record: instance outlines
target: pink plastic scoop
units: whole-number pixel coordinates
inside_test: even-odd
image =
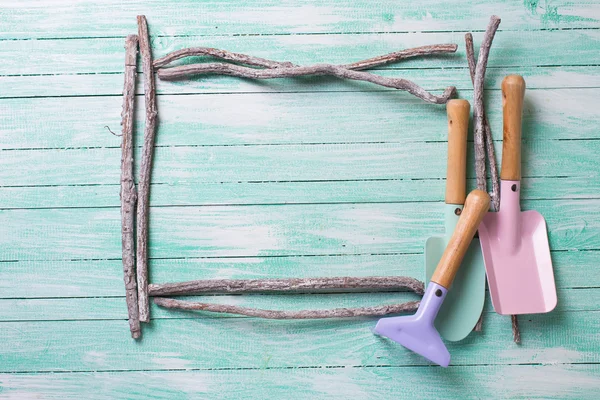
[[[504,122],[500,209],[498,212],[489,212],[484,218],[479,228],[479,234],[492,302],[496,312],[505,315],[544,313],[552,310],[556,306],[557,297],[547,232],[546,223],[542,215],[536,211],[520,211],[521,148],[521,124],[525,84],[523,77],[516,75],[509,75],[502,82],[503,102],[503,118]]]

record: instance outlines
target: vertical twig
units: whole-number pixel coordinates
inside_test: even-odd
[[[483,92],[485,75],[490,48],[496,31],[500,23],[500,18],[495,15],[491,17],[481,45],[475,71],[474,90],[473,96],[474,98],[474,108],[475,130],[474,138],[475,148],[475,162],[477,186],[480,190],[487,191],[485,167],[485,161],[484,126],[484,107]]]
[[[511,315],[513,339],[516,344],[520,344],[521,342],[521,336],[518,322],[517,315]]]
[[[134,339],[139,338],[141,333],[139,317],[137,287],[135,274],[134,235],[134,221],[136,198],[136,191],[133,170],[133,123],[136,71],[136,67],[138,39],[137,35],[129,35],[126,39],[125,73],[123,95],[122,119],[121,123],[122,127],[121,186],[121,222],[122,244],[122,258],[128,315],[131,334]]]
[[[483,87],[485,72],[487,65],[487,60],[492,41],[501,19],[496,16],[492,16],[484,37],[480,50],[479,60],[475,61],[472,35],[468,32],[465,36],[467,58],[471,77],[474,87],[475,148],[476,162],[477,186],[481,189],[486,190],[486,181],[485,158],[486,152],[490,168],[492,187],[491,197],[494,210],[498,212],[500,205],[500,196],[499,181],[497,165],[493,144],[493,140],[490,126],[485,112],[483,100]],[[519,344],[521,340],[517,316],[512,314],[511,318],[513,337],[514,342]],[[482,317],[476,326],[475,330],[481,330]],[[481,57],[486,57],[483,61]]]
[[[473,40],[471,32],[465,35],[466,49],[466,54],[472,83],[474,86],[475,80],[476,66],[476,62],[474,54]],[[482,331],[483,327],[483,317],[484,313],[482,309],[480,317],[477,323],[473,329],[478,332]],[[483,123],[487,124],[488,122],[486,117]],[[484,166],[485,169],[485,163]]]
[[[486,153],[490,170],[490,174],[492,186],[492,190],[490,194],[494,211],[498,211],[500,201],[499,176],[491,129],[484,106],[482,110],[485,137],[484,138],[486,149]],[[474,55],[473,37],[471,33],[465,34],[466,52],[471,79],[473,84],[475,83],[476,63]]]
[[[142,59],[142,68],[144,75],[144,91],[146,116],[145,120],[144,141],[140,171],[139,188],[139,195],[137,209],[137,276],[139,309],[140,321],[149,322],[148,279],[147,250],[148,230],[149,193],[156,124],[157,112],[155,90],[154,76],[150,43],[146,18],[142,15],[137,17],[140,52]]]

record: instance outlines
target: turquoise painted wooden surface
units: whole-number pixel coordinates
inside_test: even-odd
[[[523,0],[494,2],[430,0],[415,2],[349,0],[296,2],[271,0],[210,2],[180,1],[23,1],[0,5],[0,263],[0,398],[378,398],[596,398],[600,385],[600,333],[600,133],[600,1]],[[152,309],[153,320],[138,343],[129,338],[120,257],[119,184],[120,141],[103,127],[118,129],[120,123],[124,36],[136,32],[135,15],[147,14],[155,57],[185,46],[211,46],[304,64],[323,62],[344,63],[413,46],[451,41],[460,44],[456,55],[403,62],[375,71],[385,76],[406,77],[437,93],[453,83],[462,97],[472,100],[472,89],[464,56],[464,33],[472,30],[478,46],[491,13],[503,19],[492,50],[486,80],[486,97],[498,155],[502,152],[500,80],[508,73],[524,74],[528,87],[524,109],[523,208],[540,210],[547,219],[559,297],[558,307],[552,314],[521,317],[523,345],[512,343],[509,321],[486,306],[484,331],[449,346],[453,357],[450,369],[430,367],[423,359],[371,334],[375,319],[332,321],[267,321],[227,315],[208,315]],[[188,82],[158,82],[159,125],[151,200],[150,271],[153,282],[217,278],[407,275],[423,279],[423,245],[426,238],[441,232],[445,165],[446,111],[401,93],[363,83],[316,78],[256,82],[225,77],[206,77]],[[204,297],[200,299],[255,307],[297,309],[371,305],[415,299],[411,293]],[[136,138],[139,150],[143,128],[143,95],[138,84]]]

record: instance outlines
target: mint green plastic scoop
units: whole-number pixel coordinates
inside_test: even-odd
[[[466,195],[466,156],[470,106],[467,100],[457,100],[447,102],[448,128],[448,161],[445,206],[445,236],[437,237],[431,237],[426,241],[425,250],[425,261],[426,277],[425,282],[429,282],[451,237],[463,208]],[[484,307],[486,277],[483,257],[478,239],[474,238],[469,247],[452,285],[435,321],[435,326],[442,337],[450,341],[459,341],[467,337],[477,323]]]

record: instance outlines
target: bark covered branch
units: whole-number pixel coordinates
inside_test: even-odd
[[[296,66],[290,62],[280,62],[243,54],[239,53],[230,52],[226,50],[206,47],[193,47],[178,50],[170,53],[160,58],[155,60],[153,64],[155,68],[160,68],[172,62],[186,57],[203,56],[209,56],[228,61],[235,62],[246,65],[268,68],[287,67],[291,67]]]
[[[483,124],[485,148],[489,166],[492,186],[492,191],[490,195],[492,201],[493,209],[498,212],[500,201],[499,192],[499,177],[496,157],[493,142],[493,138],[490,125],[484,108],[480,110],[483,116]],[[475,84],[476,64],[474,53],[473,38],[471,33],[465,34],[466,52],[472,84]]]
[[[149,33],[145,16],[137,16],[140,53],[142,58],[142,67],[144,74],[145,119],[144,141],[140,171],[140,175],[138,187],[139,191],[137,210],[137,276],[139,309],[140,321],[149,322],[148,283],[147,248],[148,234],[148,218],[150,181],[156,126],[157,112],[155,86]]]
[[[159,68],[182,58],[196,56],[209,56],[220,59],[246,65],[268,68],[291,67],[298,66],[290,62],[281,62],[239,53],[230,52],[226,50],[204,47],[192,47],[178,50],[170,53],[154,61],[154,67]],[[436,44],[407,49],[341,66],[353,70],[360,70],[372,68],[384,65],[405,59],[422,56],[450,53],[456,52],[457,48],[457,44]]]
[[[474,137],[475,145],[476,169],[477,185],[479,189],[486,190],[486,155],[489,162],[492,187],[491,199],[494,210],[498,212],[500,205],[500,199],[499,178],[496,158],[493,143],[493,139],[490,125],[486,115],[483,98],[484,80],[490,48],[496,31],[500,23],[500,17],[492,16],[481,45],[478,60],[475,60],[472,34],[468,33],[465,36],[467,58],[471,77],[474,87],[474,105],[475,133]],[[520,344],[521,340],[517,316],[512,314],[511,320],[514,343]],[[476,328],[480,330],[482,319],[480,318]]]
[[[126,50],[125,57],[125,73],[123,94],[122,119],[121,123],[122,127],[120,195],[121,201],[122,258],[128,315],[131,334],[134,339],[139,338],[141,334],[138,305],[138,298],[135,267],[135,257],[134,220],[137,195],[134,181],[133,164],[133,132],[136,67],[138,40],[137,35],[129,35],[126,39],[125,46]]]
[[[154,284],[149,285],[149,296],[166,296],[199,294],[236,293],[300,292],[319,293],[325,292],[366,290],[371,291],[388,291],[406,289],[422,295],[424,291],[424,283],[411,277],[327,277],[325,278],[261,279],[239,280],[224,279],[200,280],[176,283]]]
[[[480,49],[475,70],[474,89],[473,98],[474,96],[474,108],[475,130],[474,138],[475,148],[475,163],[477,187],[481,190],[487,191],[485,167],[485,160],[486,154],[484,140],[484,90],[484,82],[488,59],[490,50],[495,33],[501,21],[498,16],[492,16],[485,33]]]
[[[229,305],[183,301],[168,298],[156,297],[153,302],[161,307],[193,311],[203,311],[219,313],[227,313],[267,319],[309,319],[342,318],[373,316],[379,316],[402,313],[415,312],[419,305],[420,301],[415,301],[398,304],[385,305],[372,307],[352,308],[340,308],[324,310],[310,310],[290,311],[268,310]]]
[[[344,79],[370,82],[382,86],[406,91],[428,102],[436,104],[444,104],[456,94],[456,88],[452,86],[447,88],[441,96],[433,95],[413,82],[405,79],[384,77],[366,72],[350,70],[338,65],[326,64],[320,64],[311,66],[283,67],[268,69],[256,69],[233,64],[221,63],[204,63],[181,66],[158,70],[158,77],[162,80],[175,80],[201,74],[218,74],[253,79],[263,79],[284,78],[315,75],[329,75]]]
[[[413,48],[390,53],[383,55],[341,66],[351,70],[361,70],[373,68],[389,64],[405,59],[416,57],[451,53],[455,53],[458,47],[456,44],[438,44],[434,45],[430,45]]]

